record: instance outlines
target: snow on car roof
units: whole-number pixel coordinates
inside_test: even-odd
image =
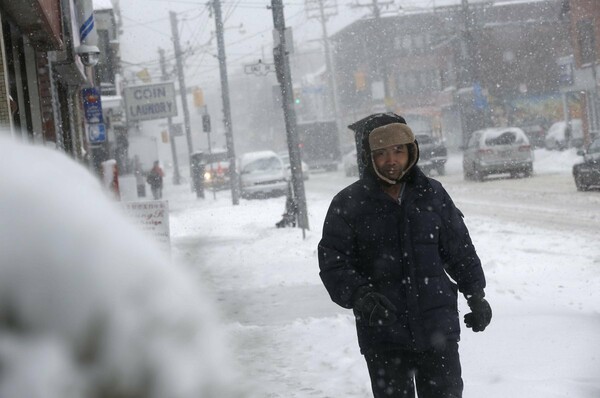
[[[266,151],[259,151],[246,153],[242,155],[240,162],[242,167],[256,160],[265,158],[274,157],[279,158],[279,157],[275,152],[268,150],[264,150]]]
[[[515,134],[517,140],[521,140],[529,142],[526,135],[521,128],[515,127],[505,127],[503,128],[491,128],[485,129],[478,131],[481,133],[480,142],[485,142],[483,141],[496,138],[507,132],[511,132]]]

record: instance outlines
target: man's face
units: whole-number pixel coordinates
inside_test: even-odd
[[[398,179],[408,163],[409,159],[408,151],[406,145],[396,145],[373,151],[372,156],[375,166],[381,175],[392,180]]]

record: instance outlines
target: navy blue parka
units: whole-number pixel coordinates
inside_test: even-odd
[[[403,178],[405,186],[400,204],[383,191],[381,183],[371,170],[366,170],[363,178],[344,189],[334,197],[325,219],[322,239],[318,246],[320,276],[332,300],[344,308],[352,308],[356,295],[371,290],[385,295],[397,308],[397,322],[388,326],[369,326],[368,319],[363,319],[358,311],[354,311],[360,348],[363,354],[392,349],[427,350],[449,340],[459,341],[460,327],[457,306],[457,290],[466,295],[482,293],[485,286],[484,273],[460,211],[456,207],[448,194],[439,182],[425,176],[418,166],[413,166]]]

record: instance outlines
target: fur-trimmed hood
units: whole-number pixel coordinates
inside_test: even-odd
[[[419,146],[416,140],[411,144],[407,144],[409,152],[409,166],[397,181],[393,181],[382,177],[375,170],[371,155],[371,147],[369,141],[370,134],[375,130],[382,127],[398,123],[407,125],[405,120],[402,116],[392,113],[380,113],[371,115],[352,124],[348,127],[356,132],[356,143],[360,143],[359,148],[360,157],[359,162],[362,166],[362,171],[361,175],[369,174],[376,178],[385,184],[391,185],[405,181],[410,178],[411,170],[413,170],[419,159]]]

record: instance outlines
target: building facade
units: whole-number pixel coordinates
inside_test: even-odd
[[[565,94],[574,93],[579,95],[583,104],[581,114],[575,116],[582,117],[582,124],[586,143],[589,143],[593,136],[600,136],[600,99],[599,95],[600,77],[600,5],[597,0],[565,0],[563,6],[565,17],[570,22],[570,34],[573,51],[571,59],[566,68],[568,77],[563,84],[562,90]]]
[[[422,129],[426,129],[445,138],[450,147],[459,148],[474,129],[492,125],[520,125],[533,122],[533,116],[537,114],[546,125],[562,117],[559,80],[560,68],[556,59],[570,54],[569,21],[561,17],[562,0],[533,0],[529,2],[479,2],[472,4],[464,2],[460,5],[376,19],[370,18],[357,21],[332,36],[335,46],[335,61],[341,108],[345,110],[345,124],[376,111],[390,110],[406,116],[408,121]]]
[[[87,164],[91,163],[91,149],[82,98],[82,88],[94,86],[97,74],[94,68],[97,46],[86,39],[96,33],[92,10],[92,0],[28,0],[24,1],[0,0],[0,123],[5,131],[17,138],[30,142],[54,147]],[[84,9],[90,15],[85,16]],[[114,79],[106,79],[114,83]]]

